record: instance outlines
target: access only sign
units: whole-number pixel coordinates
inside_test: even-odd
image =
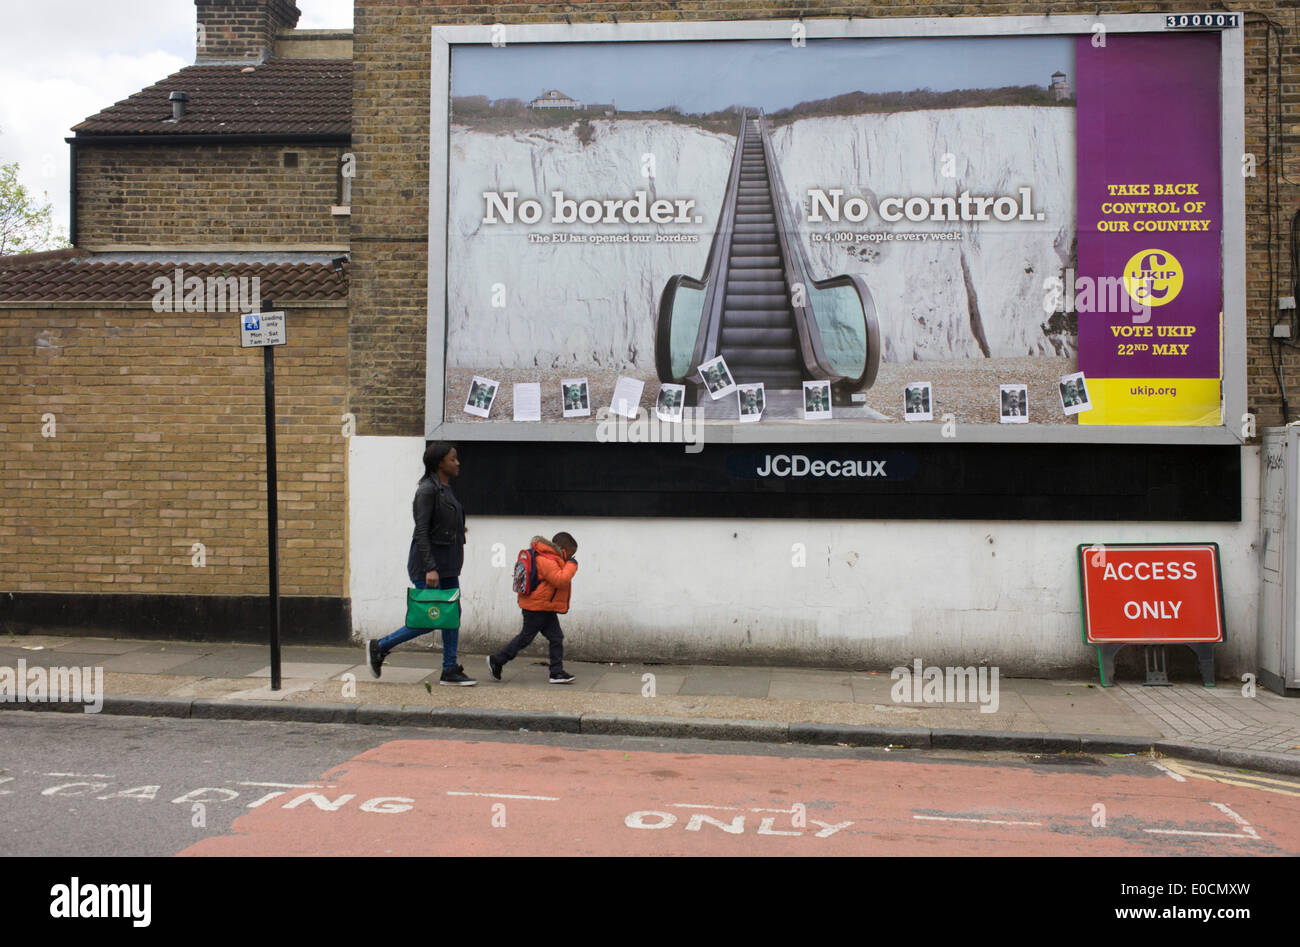
[[[1078,546],[1081,582],[1084,640],[1086,644],[1217,644],[1225,640],[1224,613],[1217,543],[1175,544],[1095,544]]]

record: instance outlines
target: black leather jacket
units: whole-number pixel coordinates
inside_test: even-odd
[[[419,483],[413,502],[414,532],[412,537],[424,566],[424,572],[435,571],[437,567],[437,556],[433,546],[448,546],[463,542],[463,525],[460,511],[439,479],[435,478],[423,478]]]

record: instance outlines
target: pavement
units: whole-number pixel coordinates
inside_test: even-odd
[[[536,644],[504,669],[503,682],[492,681],[483,656],[462,653],[460,660],[477,687],[440,686],[441,653],[412,641],[389,654],[380,680],[372,679],[361,647],[283,647],[282,687],[270,690],[269,647],[238,644],[28,635],[0,639],[0,667],[48,668],[103,668],[103,714],[450,727],[866,746],[1140,754],[1149,753],[1267,772],[1300,775],[1300,701],[1227,681],[1211,689],[1192,682],[1149,688],[1134,680],[1103,689],[1096,681],[1002,678],[964,701],[894,700],[896,686],[890,672],[794,668],[565,662],[574,684],[550,685],[543,647]],[[0,695],[0,709],[82,711],[82,703],[45,702],[32,691],[24,702]],[[919,690],[911,698],[937,697]]]

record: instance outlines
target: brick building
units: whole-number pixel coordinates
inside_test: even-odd
[[[0,259],[0,321],[3,337],[6,456],[1,476],[0,583],[10,595],[3,621],[12,631],[39,628],[131,635],[256,637],[266,590],[265,470],[261,355],[238,347],[236,312],[270,301],[288,312],[294,344],[277,353],[282,586],[286,624],[317,638],[346,638],[344,488],[347,334],[349,221],[342,169],[351,138],[351,34],[294,30],[299,13],[291,2],[200,2],[197,63],[86,119],[68,139],[74,200],[70,235],[76,249]],[[30,417],[46,418],[44,436],[25,437]]]
[[[297,9],[286,0],[196,0],[202,43],[195,64],[86,120],[72,135],[75,251],[0,262],[5,457],[0,468],[0,589],[11,593],[0,617],[9,629],[261,639],[266,567],[260,356],[237,348],[230,314],[154,311],[154,281],[184,267],[184,277],[259,276],[262,296],[288,311],[290,344],[277,354],[282,583],[286,640],[340,640],[392,630],[399,617],[411,498],[427,427],[430,198],[430,118],[431,30],[450,25],[684,22],[849,18],[862,9],[832,2],[741,7],[707,0],[501,6],[357,0],[351,33],[296,31]],[[509,464],[527,455],[487,443],[463,449],[468,512],[482,511],[467,548],[467,625],[461,648],[471,651],[515,625],[517,617],[501,563],[533,532],[569,527],[595,567],[568,623],[575,657],[779,661],[867,666],[912,659],[992,660],[1009,672],[1087,671],[1093,658],[1077,645],[1077,590],[1062,583],[1076,541],[1212,537],[1223,546],[1232,639],[1221,651],[1221,671],[1246,671],[1253,662],[1259,450],[1250,444],[1237,450],[1239,518],[1202,526],[1131,514],[1073,524],[1042,513],[899,522],[885,515],[801,518],[797,502],[780,519],[619,515],[595,488],[588,517],[540,501],[534,517],[487,494],[516,495]],[[1256,157],[1257,175],[1246,180],[1247,403],[1260,428],[1282,421],[1281,378],[1295,378],[1296,353],[1270,342],[1277,286],[1291,279],[1284,226],[1297,202],[1295,49],[1294,0],[1244,3],[1245,151]],[[871,17],[984,17],[1200,11],[1201,4],[1166,2],[873,4]],[[1160,494],[1160,463],[1132,447],[1097,454],[1137,477],[1132,494]],[[683,613],[668,623],[645,614],[626,576],[672,588]],[[772,581],[773,564],[787,565],[797,543],[825,565]],[[702,575],[682,549],[723,565]],[[1037,564],[1055,557],[1067,565],[1044,574]],[[936,579],[956,560],[961,578]]]

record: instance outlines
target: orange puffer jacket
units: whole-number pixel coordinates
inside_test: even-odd
[[[571,583],[579,564],[567,558],[565,553],[540,536],[534,536],[530,544],[534,553],[539,583],[529,596],[517,596],[519,608],[530,611],[567,613],[570,601]]]

